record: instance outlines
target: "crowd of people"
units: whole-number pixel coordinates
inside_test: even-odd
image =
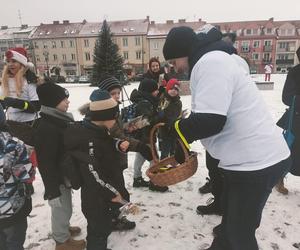
[[[78,108],[84,117],[81,121],[74,121],[72,113],[68,112],[69,94],[66,89],[54,83],[47,77],[41,79],[37,76],[24,48],[11,48],[6,53],[6,65],[3,71],[1,85],[0,126],[1,130],[0,201],[0,250],[21,250],[26,239],[27,218],[32,208],[31,195],[35,192],[32,184],[36,171],[36,161],[44,186],[44,199],[48,201],[51,211],[51,230],[56,250],[107,250],[107,238],[113,230],[134,230],[136,223],[127,219],[119,210],[130,202],[130,195],[126,187],[123,172],[128,166],[127,152],[135,152],[132,186],[158,192],[167,192],[168,186],[159,186],[143,178],[142,167],[147,160],[151,164],[152,154],[149,144],[150,130],[156,123],[163,122],[158,134],[158,144],[161,152],[160,160],[173,155],[179,164],[185,160],[182,148],[176,140],[181,140],[188,150],[191,142],[200,140],[206,150],[206,164],[209,171],[209,182],[199,189],[200,193],[213,193],[213,202],[205,206],[201,205],[196,208],[197,213],[204,215],[215,214],[223,216],[221,223],[213,229],[214,237],[210,250],[258,250],[255,232],[259,226],[263,209],[273,187],[282,183],[287,172],[300,176],[299,154],[300,64],[289,71],[283,92],[283,102],[288,106],[294,105],[294,117],[293,132],[295,139],[290,151],[280,129],[274,122],[255,85],[251,82],[248,64],[237,55],[234,46],[234,34],[223,34],[214,26],[206,25],[196,32],[185,26],[170,29],[162,53],[173,69],[167,74],[157,58],[150,58],[149,67],[137,89],[132,90],[130,98],[135,107],[136,116],[146,117],[148,123],[140,128],[125,128],[119,109],[122,86],[116,77],[108,74],[99,80],[97,89],[92,92],[88,103]],[[75,178],[81,190],[81,210],[87,221],[87,240],[74,240],[81,232],[79,225],[69,225],[72,214],[72,190]],[[189,75],[191,88],[191,114],[187,117],[182,116],[182,104],[180,98],[180,81],[173,77],[175,72]],[[30,129],[31,139],[22,141],[25,128]],[[278,125],[285,129],[286,119],[285,114]],[[300,47],[297,53],[300,61]]]

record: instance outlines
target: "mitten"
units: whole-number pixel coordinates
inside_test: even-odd
[[[175,151],[174,156],[176,161],[180,164],[184,163],[185,161],[185,157],[183,149],[179,142],[177,141],[175,145]]]
[[[28,102],[20,99],[10,97],[6,97],[5,96],[4,101],[6,107],[11,107],[19,109],[26,110],[28,108],[29,104]]]
[[[147,145],[143,143],[140,143],[137,145],[137,149],[140,154],[147,160],[149,161],[153,160],[153,158],[150,147]]]
[[[60,197],[58,197],[53,199],[52,199],[48,201],[48,205],[49,204],[51,208],[57,208],[62,207],[62,206],[61,202]]]

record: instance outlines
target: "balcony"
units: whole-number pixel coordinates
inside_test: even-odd
[[[271,45],[266,45],[263,47],[263,51],[266,52],[272,52],[273,46]]]
[[[294,64],[294,59],[277,59],[276,62],[277,66],[279,64]]]

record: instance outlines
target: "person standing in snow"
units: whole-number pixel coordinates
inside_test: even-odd
[[[291,149],[292,165],[290,173],[296,176],[300,176],[300,64],[298,64],[291,69],[288,73],[284,86],[282,94],[282,100],[285,105],[291,106],[293,97],[295,96],[294,112],[293,116],[293,120],[292,131],[295,137],[295,140]],[[277,191],[283,194],[288,194],[288,189],[284,185],[284,181],[282,177],[276,185]],[[278,125],[283,128],[285,127],[287,120],[288,116],[286,114],[278,121]],[[296,52],[299,62],[300,62],[300,46]]]
[[[273,69],[273,65],[271,64],[267,64],[267,66],[266,64],[264,68],[265,72],[265,81],[270,81],[271,75]]]
[[[82,230],[78,227],[70,227],[70,221],[72,214],[72,190],[65,183],[65,179],[60,164],[63,158],[64,154],[63,133],[69,123],[74,121],[72,114],[67,112],[69,104],[68,98],[69,94],[67,90],[62,87],[51,82],[47,82],[37,87],[37,92],[41,105],[40,119],[35,128],[34,143],[35,141],[35,148],[39,165],[39,170],[44,184],[45,190],[44,199],[47,200],[51,210],[51,220],[52,236],[56,243],[55,250],[63,250],[68,249],[81,250],[85,248],[85,240],[75,240],[71,237],[78,235]]]
[[[10,134],[6,125],[6,118],[2,107],[0,104],[0,145],[1,143],[0,152],[0,199],[0,250],[24,250],[23,245],[25,241],[27,228],[27,217],[30,213],[32,209],[31,193],[27,182],[34,177],[35,173],[29,160],[29,156],[25,145],[22,141],[17,139]]]
[[[290,167],[290,152],[279,128],[277,128],[256,86],[245,69],[241,67],[238,56],[231,54],[227,44],[222,40],[211,41],[216,28],[207,24],[198,35],[189,27],[180,27],[172,28],[168,34],[163,49],[164,57],[180,72],[189,72],[190,76],[192,106],[192,114],[187,118],[176,121],[173,128],[188,149],[191,142],[201,139],[201,142],[212,157],[221,160],[218,165],[224,178],[222,201],[223,214],[221,224],[214,228],[215,236],[209,250],[225,249],[236,250],[258,250],[258,246],[255,233],[260,223],[263,209],[273,187],[277,182]],[[177,147],[175,151],[175,157],[179,163],[184,162],[184,156],[181,148]]]

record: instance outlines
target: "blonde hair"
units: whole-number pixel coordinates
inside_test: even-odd
[[[25,66],[23,65],[21,65],[21,67],[14,77],[15,78],[16,92],[17,96],[20,97],[24,82],[24,77],[26,70]],[[8,80],[10,76],[9,70],[7,65],[5,65],[2,75],[2,80],[1,85],[4,95],[4,96],[8,96],[9,92]]]

